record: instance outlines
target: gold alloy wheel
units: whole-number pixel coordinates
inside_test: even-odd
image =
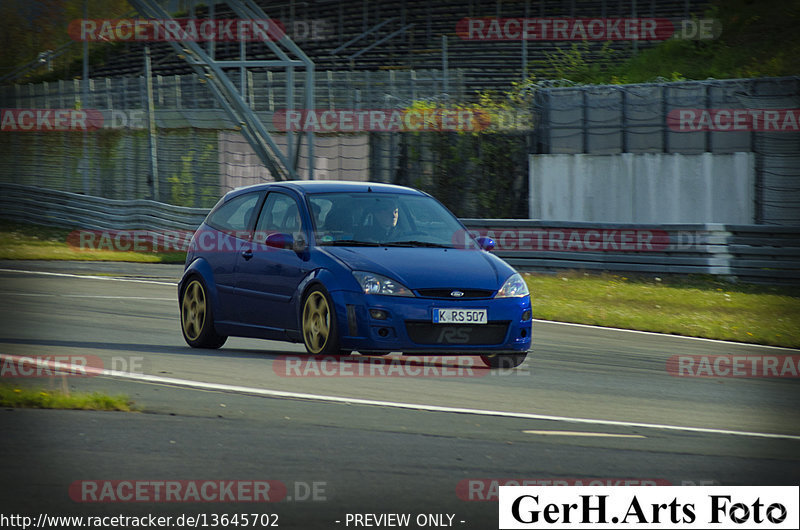
[[[308,297],[304,305],[302,322],[304,339],[306,346],[312,354],[318,354],[324,350],[330,333],[330,308],[327,299],[323,293],[315,290]]]
[[[190,341],[196,341],[202,332],[205,321],[207,310],[207,304],[204,289],[201,283],[197,280],[192,280],[186,288],[184,294],[181,309],[182,324],[184,333]]]

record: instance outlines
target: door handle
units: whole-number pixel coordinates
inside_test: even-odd
[[[246,249],[241,252],[242,257],[246,260],[250,260],[253,256],[253,252],[252,249]]]

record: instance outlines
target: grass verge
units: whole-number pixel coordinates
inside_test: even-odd
[[[34,389],[4,383],[0,383],[0,407],[23,408],[56,409],[92,410],[107,411],[133,411],[132,403],[125,395],[110,396],[99,392],[85,393],[72,393],[54,390]]]
[[[573,271],[556,275],[527,274],[526,279],[532,294],[534,318],[716,339],[796,348],[800,347],[800,287],[733,284],[710,277],[636,278],[611,274],[599,275]]]
[[[800,287],[735,284],[709,277],[638,278],[609,274],[591,274],[573,271],[556,275],[527,274],[526,278],[532,293],[534,318],[560,321],[787,347],[800,349]],[[32,225],[22,225],[0,220],[0,259],[87,260],[181,263],[186,259],[183,253],[166,254],[80,250],[69,246],[66,242],[70,230]]]
[[[0,219],[0,259],[25,260],[69,260],[92,261],[113,261],[147,263],[183,263],[185,259],[185,253],[125,252],[76,248],[67,243],[67,237],[72,230],[68,229],[16,223]]]

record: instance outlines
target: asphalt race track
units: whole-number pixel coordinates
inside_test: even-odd
[[[491,372],[473,358],[307,358],[302,345],[233,338],[219,351],[193,350],[185,345],[179,329],[176,284],[182,267],[158,265],[0,262],[0,353],[5,363],[14,356],[69,356],[94,359],[108,372],[94,377],[17,378],[10,381],[24,385],[126,394],[144,411],[139,413],[31,410],[0,410],[1,513],[109,515],[158,514],[276,514],[282,528],[348,528],[347,514],[398,513],[439,515],[442,527],[497,528],[497,504],[492,498],[493,483],[508,480],[662,484],[785,485],[800,483],[800,393],[797,378],[687,377],[669,373],[667,361],[675,355],[784,356],[798,351],[536,321],[533,350],[521,368]],[[274,481],[270,502],[247,502],[247,491],[235,502],[158,502],[144,496],[95,502],[74,492],[90,481]]]

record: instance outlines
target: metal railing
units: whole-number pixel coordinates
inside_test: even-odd
[[[770,227],[750,225],[694,224],[644,225],[604,223],[577,223],[510,219],[506,220],[462,219],[472,233],[491,236],[498,244],[494,252],[520,270],[537,271],[575,270],[628,272],[647,274],[705,274],[764,283],[800,283],[800,227]],[[0,183],[0,216],[13,221],[98,230],[196,230],[209,209],[179,207],[147,200],[113,200],[27,186]]]

